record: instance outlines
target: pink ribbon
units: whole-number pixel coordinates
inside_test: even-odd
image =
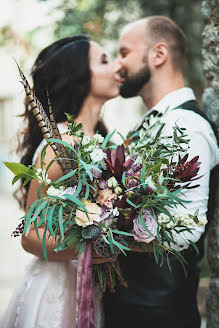
[[[76,306],[76,328],[95,328],[94,309],[93,295],[92,280],[92,247],[90,243],[84,252],[78,257],[77,272],[77,283]],[[84,242],[83,247],[86,247],[86,244]]]

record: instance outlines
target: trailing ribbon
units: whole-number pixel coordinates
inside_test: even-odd
[[[90,243],[84,252],[78,256],[77,273],[77,283],[76,306],[76,328],[95,328],[94,309],[93,293],[92,282],[92,246]],[[82,247],[86,247],[86,243],[84,243]]]

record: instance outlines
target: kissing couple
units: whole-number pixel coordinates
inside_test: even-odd
[[[186,38],[179,26],[169,18],[161,16],[150,16],[125,26],[120,36],[117,59],[113,62],[102,48],[87,36],[83,35],[70,36],[57,41],[41,51],[32,68],[33,88],[43,107],[47,109],[47,89],[53,108],[53,112],[63,140],[72,143],[72,136],[65,134],[67,130],[66,112],[74,116],[76,123],[82,123],[85,136],[93,137],[96,130],[104,136],[107,132],[106,128],[99,118],[101,108],[105,102],[120,95],[125,98],[141,96],[145,105],[145,115],[134,130],[140,129],[146,117],[155,112],[162,113],[168,107],[163,134],[169,135],[175,122],[179,122],[186,128],[190,141],[189,156],[199,155],[201,164],[200,168],[201,182],[199,188],[186,190],[183,195],[189,202],[186,209],[179,205],[178,211],[193,213],[198,207],[200,215],[206,216],[208,206],[210,171],[219,163],[219,151],[214,133],[207,117],[199,110],[193,90],[185,86],[183,71],[186,58]],[[133,246],[127,257],[120,258],[120,265],[128,284],[128,288],[118,287],[113,295],[107,290],[103,295],[94,287],[95,328],[147,327],[160,328],[200,328],[201,322],[197,304],[197,291],[199,280],[199,271],[198,264],[203,255],[205,227],[197,227],[190,238],[199,250],[199,255],[187,244],[184,232],[177,234],[177,250],[182,252],[187,262],[187,277],[177,259],[171,257],[172,273],[165,258],[162,268],[157,264],[152,255],[150,248]],[[76,328],[76,289],[77,255],[75,247],[55,253],[56,244],[51,236],[46,239],[48,263],[44,259],[41,240],[44,234],[44,227],[39,227],[40,241],[33,226],[27,236],[22,235],[22,245],[25,251],[35,255],[21,284],[16,290],[1,323],[1,328],[50,328]],[[46,143],[30,109],[27,105],[24,114],[27,124],[19,149],[22,153],[21,163],[27,166],[33,164],[40,168],[40,153]],[[19,186],[19,202],[25,212],[37,198],[38,182],[33,179],[30,184]],[[58,163],[54,163],[49,172],[49,179],[56,180],[63,175]],[[93,251],[92,264],[99,264],[115,260],[103,258]],[[55,157],[52,148],[48,147],[45,159],[45,166]]]

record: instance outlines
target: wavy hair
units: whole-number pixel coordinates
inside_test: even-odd
[[[47,94],[46,89],[48,91],[52,106],[55,119],[57,123],[66,121],[65,111],[77,118],[84,101],[90,90],[91,80],[91,71],[89,65],[89,58],[90,40],[88,36],[84,35],[78,35],[76,36],[68,37],[58,40],[41,51],[36,60],[33,66],[31,73],[33,80],[33,88],[38,99],[39,99],[47,113],[49,112],[48,105]],[[43,136],[29,105],[25,102],[25,112],[21,115],[27,123],[27,127],[22,131],[18,135],[19,144],[18,142],[17,152],[22,153],[21,163],[27,166],[32,164],[32,159],[37,148],[43,138]],[[14,195],[18,201],[21,208],[25,208],[29,183],[25,187],[21,184]],[[106,135],[106,129],[103,123],[99,121],[96,128],[101,134]]]

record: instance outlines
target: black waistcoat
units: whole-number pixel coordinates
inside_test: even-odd
[[[198,263],[203,256],[204,248],[204,234],[196,244],[199,249],[199,256],[191,246],[186,250],[181,253],[188,262],[186,278],[181,265],[175,256],[170,257],[172,269],[172,273],[170,272],[166,260],[162,267],[156,264],[152,253],[138,253],[130,252],[127,257],[121,256],[120,260],[121,268],[128,283],[128,288],[118,287],[115,294],[111,294],[107,291],[103,298],[106,311],[113,308],[126,305],[129,309],[137,306],[145,308],[151,308],[151,314],[158,308],[167,309],[167,313],[171,316],[173,312],[168,309],[185,309],[185,312],[197,309],[197,304],[196,297],[199,279],[199,270]],[[205,114],[199,110],[195,101],[188,101],[177,108],[193,111],[200,115],[211,124]],[[195,323],[192,327],[196,327]]]

